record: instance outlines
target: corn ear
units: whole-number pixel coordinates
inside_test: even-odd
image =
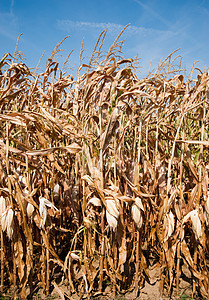
[[[131,210],[133,219],[138,229],[140,229],[142,227],[143,223],[143,219],[142,215],[141,210],[138,206],[139,205],[133,204]]]
[[[39,205],[39,212],[42,219],[42,221],[40,226],[43,227],[45,225],[47,214],[47,209],[46,207],[52,208],[58,211],[58,210],[50,201],[45,198],[40,196],[39,199],[40,204]]]
[[[10,240],[11,239],[12,239],[14,227],[13,219],[14,215],[14,212],[12,208],[11,208],[7,211],[6,222],[6,226],[7,234]]]
[[[114,231],[116,230],[118,222],[119,212],[114,199],[106,199],[106,203],[107,207],[106,212],[106,216],[107,222],[111,229]]]
[[[53,193],[54,199],[55,201],[59,201],[60,195],[60,185],[58,183],[54,186]]]
[[[34,206],[30,203],[28,203],[27,206],[27,215],[29,219],[32,215],[34,211]]]
[[[94,206],[98,207],[102,206],[102,203],[100,199],[96,197],[91,198],[88,202],[88,205],[91,204]]]
[[[200,239],[202,235],[202,231],[201,222],[198,214],[198,210],[196,209],[191,211],[184,217],[183,222],[184,223],[186,223],[190,217],[192,224],[192,229],[195,235],[195,237],[198,241]]]
[[[172,212],[171,210],[167,215],[166,213],[165,220],[165,236],[164,241],[166,241],[170,238],[174,231],[175,222],[173,213]]]

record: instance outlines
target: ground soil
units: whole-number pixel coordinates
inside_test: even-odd
[[[96,300],[107,300],[111,299],[120,300],[135,300],[133,299],[140,300],[166,300],[171,299],[188,300],[192,299],[192,291],[191,286],[190,284],[185,282],[181,282],[180,287],[178,294],[174,291],[173,296],[171,297],[165,295],[161,298],[160,299],[159,287],[159,283],[157,280],[154,284],[150,284],[146,282],[144,287],[140,292],[138,296],[136,296],[135,292],[130,292],[125,294],[121,294],[114,297],[110,294],[102,295],[97,295],[89,299]],[[45,299],[49,300],[56,299],[61,299],[61,298],[54,288],[51,294],[51,295],[47,297],[40,292],[38,296],[38,298],[33,298],[36,299]],[[78,300],[80,299],[77,295],[73,295],[69,297],[69,299],[74,300]],[[61,286],[62,291],[67,293],[67,288],[63,286]],[[202,299],[200,298],[195,298],[198,299]]]
[[[151,279],[149,284],[146,280],[144,287],[142,288],[137,296],[134,291],[123,294],[118,295],[113,298],[110,288],[105,290],[105,295],[96,295],[89,299],[96,300],[107,300],[111,299],[120,300],[134,300],[132,299],[141,300],[166,300],[171,299],[188,300],[192,299],[192,287],[190,283],[185,280],[181,279],[178,293],[174,290],[171,297],[165,295],[160,299],[159,285],[159,281],[155,279],[159,276],[159,270],[154,270],[150,272]],[[61,299],[55,288],[51,294],[51,295],[47,297],[40,291],[37,298],[33,299],[45,299],[49,300],[56,299]],[[68,290],[66,286],[62,285],[58,287],[64,292],[68,295]],[[77,295],[73,295],[68,298],[74,300],[78,300],[80,299]],[[202,299],[197,297],[194,299]]]
[[[159,285],[159,281],[157,279],[159,276],[160,269],[156,270],[150,270],[150,282],[145,281],[144,286],[139,292],[137,296],[134,291],[132,292],[128,292],[124,294],[116,295],[114,298],[111,293],[111,288],[109,287],[106,288],[104,295],[100,295],[98,294],[94,296],[90,297],[90,299],[95,300],[107,300],[111,299],[120,300],[134,300],[132,299],[141,300],[159,300],[157,299],[166,300],[171,299],[188,300],[192,299],[192,284],[185,279],[181,279],[180,282],[179,289],[178,293],[174,290],[171,298],[169,295],[165,295],[160,299]],[[61,299],[80,300],[81,298],[76,295],[70,295],[67,285],[63,283],[56,286],[51,290],[50,295],[46,296],[41,288],[35,293],[31,300],[40,300],[44,299],[49,300],[57,300]],[[12,290],[10,290],[9,295],[7,292],[7,296],[0,298],[0,300],[21,299],[20,297],[14,298],[14,294]],[[185,278],[189,278],[189,273],[187,269],[184,270]],[[64,293],[66,296],[65,298],[61,297]],[[203,298],[196,297],[193,299],[201,299]],[[83,298],[87,300],[87,297]]]

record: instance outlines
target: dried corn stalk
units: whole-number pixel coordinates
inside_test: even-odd
[[[161,62],[157,70],[148,74],[146,78],[138,78],[135,71],[137,60],[122,58],[121,32],[105,56],[102,51],[106,30],[100,35],[89,62],[79,66],[76,79],[65,71],[67,60],[61,68],[56,57],[61,43],[57,45],[47,63],[46,70],[38,75],[23,64],[19,53],[5,55],[0,62],[0,212],[1,234],[1,279],[2,291],[11,285],[20,289],[16,291],[24,300],[26,285],[30,286],[31,294],[41,285],[47,294],[51,286],[56,286],[53,278],[68,280],[70,295],[77,293],[79,298],[95,296],[98,290],[106,293],[107,282],[111,283],[112,293],[108,298],[115,298],[117,293],[134,289],[139,293],[153,271],[160,273],[159,278],[161,297],[166,290],[170,295],[183,282],[183,269],[189,269],[192,292],[207,298],[209,272],[207,259],[209,248],[207,240],[209,219],[208,176],[208,158],[209,78],[208,73],[199,73],[196,78],[183,76],[181,65],[177,66],[178,57],[173,58],[175,51]],[[80,61],[82,61],[82,47]]]

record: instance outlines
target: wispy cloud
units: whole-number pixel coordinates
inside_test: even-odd
[[[113,23],[105,23],[87,22],[80,21],[64,20],[58,20],[58,25],[63,29],[65,29],[70,27],[79,28],[87,28],[85,27],[92,28],[96,28],[101,29],[112,28],[117,30],[121,30],[123,27],[122,25]]]
[[[57,20],[57,25],[58,29],[68,32],[74,29],[74,30],[78,29],[86,31],[93,30],[98,30],[100,31],[108,29],[108,34],[115,35],[122,31],[125,26],[121,24],[114,23],[92,22],[75,21],[69,20]],[[131,26],[128,26],[125,32],[125,35],[144,35],[144,36],[155,33],[165,33],[173,34],[173,32],[171,31],[166,31],[158,30],[151,28],[140,27],[129,25]]]
[[[160,61],[163,56],[166,57],[169,53],[164,49],[165,43],[167,47],[167,45],[177,38],[177,32],[170,30],[161,30],[153,28],[148,28],[141,26],[137,26],[129,25],[126,29],[122,36],[126,41],[125,45],[128,45],[128,49],[123,53],[128,57],[135,57],[137,54],[144,59],[142,59],[144,70],[148,70],[151,58],[156,63]],[[115,38],[121,31],[125,26],[121,24],[113,23],[88,22],[67,20],[57,20],[57,28],[63,31],[67,34],[70,34],[74,31],[80,35],[82,30],[82,34],[86,37],[90,34],[93,35],[94,33],[97,38],[99,34],[103,30],[108,30],[108,37],[112,36]]]
[[[17,39],[18,33],[17,34],[18,28],[18,20],[13,11],[14,4],[14,0],[11,0],[10,7],[8,12],[0,13],[0,35],[1,35],[14,41],[18,40]]]
[[[10,15],[13,16],[13,10],[14,4],[14,0],[11,0],[10,9]]]
[[[147,5],[142,2],[143,1],[137,0],[133,0],[137,3],[146,11],[148,12],[148,14],[152,15],[155,19],[159,21],[168,27],[172,26],[171,25],[170,22],[163,17],[158,13],[152,9],[151,10],[151,5]]]

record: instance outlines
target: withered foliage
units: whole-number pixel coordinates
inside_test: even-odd
[[[139,294],[145,283],[159,280],[160,294],[177,295],[182,277],[191,283],[193,296],[208,297],[209,274],[208,269],[209,204],[208,195],[208,151],[209,77],[207,72],[186,78],[173,53],[164,60],[156,71],[141,80],[135,75],[136,60],[122,58],[120,35],[115,41],[106,56],[101,52],[105,31],[100,36],[88,65],[80,65],[76,80],[61,68],[56,60],[57,46],[49,59],[45,72],[38,74],[25,66],[17,50],[14,56],[7,54],[0,63],[0,180],[1,294],[13,286],[24,300],[41,286],[47,295],[53,286],[62,298],[75,294],[82,298],[105,293],[106,287],[110,287],[113,295],[130,291]],[[149,272],[154,269],[159,270],[158,278],[151,278]],[[62,284],[68,287],[68,292],[62,290]]]

